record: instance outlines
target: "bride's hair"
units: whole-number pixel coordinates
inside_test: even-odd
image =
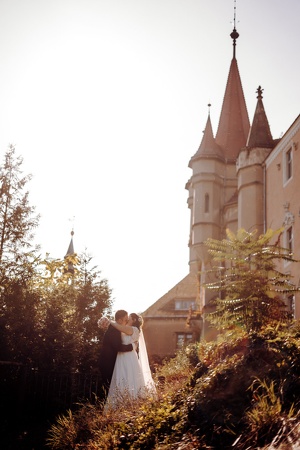
[[[139,315],[135,313],[130,313],[131,318],[132,316],[133,321],[132,326],[134,326],[138,328],[139,330],[141,329],[143,324],[143,320],[142,316]]]

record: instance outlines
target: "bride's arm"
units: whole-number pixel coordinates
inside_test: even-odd
[[[115,327],[115,328],[121,332],[122,332],[128,335],[132,335],[133,333],[133,327],[128,325],[122,325],[117,323],[117,322],[110,320],[110,324]]]

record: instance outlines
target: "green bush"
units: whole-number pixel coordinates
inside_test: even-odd
[[[157,378],[164,377],[164,383],[158,384],[158,399],[142,400],[133,404],[126,403],[119,409],[108,414],[103,414],[103,405],[83,405],[76,412],[67,414],[65,418],[60,418],[50,431],[51,438],[48,442],[52,449],[66,450],[75,448],[88,450],[133,449],[161,449],[234,448],[240,450],[260,448],[275,442],[279,445],[294,442],[300,441],[300,424],[297,412],[300,405],[300,349],[299,326],[293,327],[268,328],[252,334],[225,335],[214,343],[202,343],[179,351],[176,357],[165,363],[157,373]]]

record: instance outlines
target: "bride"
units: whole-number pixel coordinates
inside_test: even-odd
[[[106,404],[112,406],[116,406],[118,402],[121,402],[129,398],[134,399],[139,397],[156,396],[156,388],[152,377],[148,359],[147,352],[142,330],[143,318],[135,313],[131,313],[129,317],[126,325],[117,324],[114,320],[109,323],[121,332],[122,344],[135,344],[136,350],[129,352],[119,352],[117,356],[115,364]]]

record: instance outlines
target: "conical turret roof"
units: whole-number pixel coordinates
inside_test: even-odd
[[[76,255],[75,254],[74,250],[73,239],[74,232],[72,229],[71,234],[71,238],[69,246],[66,254],[64,258],[66,259],[67,258],[70,256]],[[74,266],[72,261],[69,261],[68,264],[68,268],[64,270],[66,271],[64,272],[68,272],[74,274]]]
[[[206,158],[210,157],[215,158],[222,158],[223,160],[223,153],[221,148],[216,144],[215,139],[213,135],[213,133],[210,116],[209,114],[208,117],[206,125],[200,145],[197,152],[196,153],[193,157],[192,159],[195,158],[201,157]]]
[[[221,112],[218,129],[216,136],[216,143],[222,148],[225,158],[229,160],[234,160],[236,159],[241,148],[246,145],[250,124],[239,72],[236,59],[232,58],[231,64]]]
[[[216,138],[216,143],[222,148],[224,156],[226,160],[236,160],[240,149],[246,145],[250,124],[244,96],[236,58],[236,41],[239,36],[234,25],[233,31],[230,36],[233,40],[233,56],[230,67],[223,103]]]
[[[71,238],[69,246],[67,251],[66,256],[73,255],[74,255],[75,252],[74,251],[73,238],[74,232],[72,229],[71,234]]]
[[[262,99],[262,94],[263,90],[260,85],[257,90],[257,103],[251,128],[249,134],[247,145],[247,147],[252,148],[256,147],[265,148],[274,148],[274,143],[265,111]]]

